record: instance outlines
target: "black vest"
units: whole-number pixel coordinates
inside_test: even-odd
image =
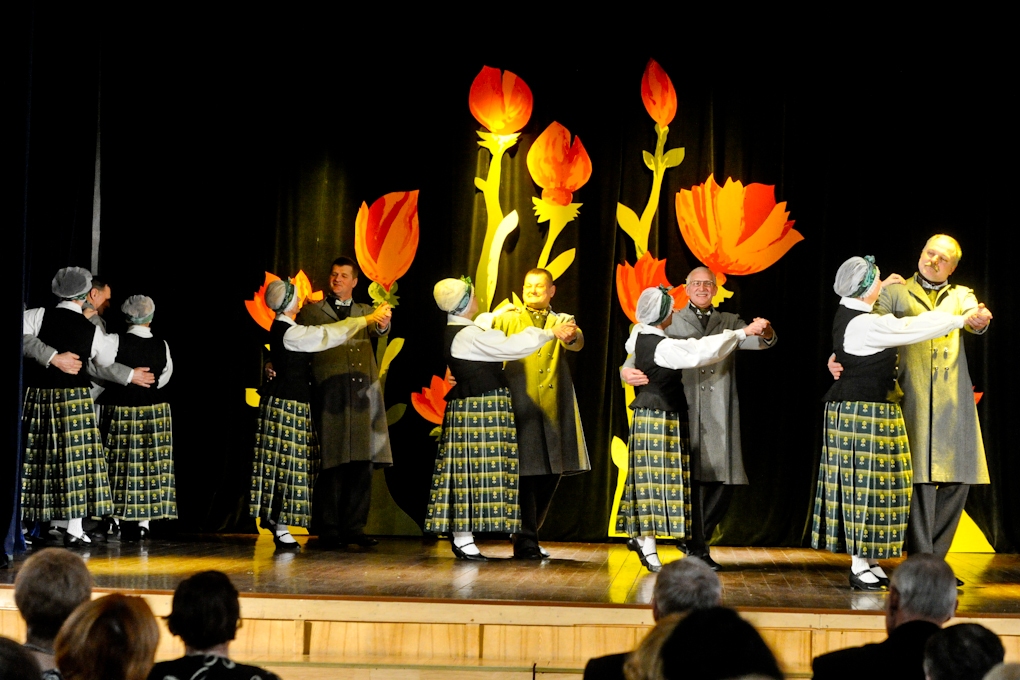
[[[447,324],[444,334],[444,354],[451,372],[457,383],[446,396],[446,400],[461,399],[480,396],[485,393],[508,385],[504,374],[502,361],[485,362],[457,359],[452,356],[452,346],[455,336],[467,327],[463,325]]]
[[[38,336],[39,340],[52,347],[59,353],[70,352],[77,354],[83,366],[77,375],[70,375],[53,366],[45,368],[34,361],[27,362],[25,376],[25,386],[55,389],[81,387],[91,387],[91,381],[85,367],[90,356],[93,340],[98,329],[82,314],[63,308],[46,309]]]
[[[287,350],[284,346],[284,335],[293,326],[275,319],[270,329],[270,354],[276,376],[260,388],[259,393],[264,396],[303,402],[311,402],[310,378],[310,364],[311,354]]]
[[[682,381],[682,371],[662,367],[655,364],[654,357],[658,344],[667,338],[654,334],[642,334],[637,337],[635,345],[635,366],[645,374],[649,381],[647,385],[635,387],[636,397],[630,405],[631,409],[642,408],[657,409],[681,413],[686,418],[687,404]]]
[[[887,348],[874,355],[862,357],[848,354],[844,349],[844,339],[847,326],[852,319],[869,312],[858,310],[852,310],[840,305],[835,315],[833,323],[833,344],[837,361],[843,365],[843,371],[839,380],[835,381],[825,395],[824,402],[855,401],[885,402],[889,400],[889,393],[894,389],[897,360],[897,349]]]
[[[125,333],[120,335],[117,362],[132,368],[148,367],[157,380],[166,366],[166,347],[163,341],[154,337],[147,338]],[[99,397],[98,402],[104,405],[127,406],[136,406],[151,405],[164,402],[165,393],[160,392],[155,383],[146,388],[132,384],[126,385],[109,385]]]

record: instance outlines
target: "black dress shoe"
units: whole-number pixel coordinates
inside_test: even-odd
[[[298,552],[302,549],[300,545],[297,541],[287,542],[282,541],[280,537],[273,534],[273,541],[277,550],[286,551]]]
[[[529,560],[542,560],[548,558],[542,552],[538,546],[523,546],[519,548],[515,546],[513,555],[514,559]]]
[[[879,584],[883,587],[888,588],[890,584],[890,579],[886,576],[880,576],[872,571],[872,573],[878,580]]]
[[[143,536],[142,531],[143,531],[138,522],[130,521],[122,521],[121,524],[120,539],[122,543],[129,542],[133,543],[142,541]]]
[[[639,544],[636,538],[632,537],[627,540],[626,545],[630,551],[636,552],[639,554],[641,553],[641,549]]]
[[[339,537],[326,535],[328,536],[320,536],[314,546],[323,550],[336,550],[342,547],[346,547],[346,543],[341,543]]]
[[[488,561],[488,558],[480,553],[476,554],[470,554],[466,553],[451,540],[450,544],[453,552],[457,559],[461,559],[471,561]],[[474,545],[472,543],[467,545]]]
[[[82,537],[77,537],[69,533],[65,532],[63,536],[63,543],[65,548],[77,548],[90,546],[91,542],[87,541]]]
[[[858,574],[854,574],[851,570],[849,577],[849,582],[852,589],[857,589],[867,591],[879,591],[883,590],[883,586],[879,583],[869,583],[861,580]],[[860,574],[870,573],[870,570],[869,570]]]
[[[651,564],[647,557],[643,552],[644,551],[639,551],[638,554],[640,560],[643,566],[651,572],[656,573],[661,570],[661,563],[657,565]],[[657,552],[653,552],[652,555],[658,557]]]
[[[363,548],[373,547],[379,544],[378,540],[364,534],[358,534],[352,536],[341,538],[339,543],[350,545],[356,545]]]
[[[706,552],[702,554],[688,554],[692,557],[695,557],[703,562],[713,571],[717,572],[722,570],[721,566],[711,558],[710,554]]]

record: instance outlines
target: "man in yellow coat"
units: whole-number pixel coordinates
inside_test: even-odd
[[[590,467],[573,386],[565,352],[581,350],[585,341],[579,328],[567,341],[552,340],[527,358],[507,363],[505,369],[515,413],[520,467],[520,483],[519,494],[522,531],[514,537],[514,557],[520,559],[545,559],[549,554],[539,546],[538,535],[562,475],[586,472]],[[554,313],[549,305],[556,290],[551,273],[544,269],[533,269],[526,274],[522,299],[526,307],[498,314],[491,325],[509,336],[532,326],[549,329],[574,319],[571,315]]]

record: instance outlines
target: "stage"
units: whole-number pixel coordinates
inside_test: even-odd
[[[182,578],[197,571],[215,569],[228,573],[241,593],[244,624],[232,648],[233,656],[272,667],[285,678],[334,678],[342,667],[347,679],[461,677],[516,678],[576,675],[589,657],[632,648],[652,623],[649,605],[654,579],[623,544],[546,544],[553,558],[538,563],[498,558],[483,564],[455,560],[447,543],[385,537],[375,549],[341,551],[317,550],[315,538],[298,537],[304,548],[299,554],[276,552],[269,536],[209,535],[177,540],[98,544],[83,552],[100,592],[133,591],[146,596],[158,617],[169,612],[171,591]],[[847,583],[848,558],[808,549],[715,547],[712,555],[722,566],[724,604],[738,609],[760,629],[792,677],[810,675],[810,659],[824,651],[884,638],[884,594],[851,591]],[[1008,658],[1020,659],[1020,555],[952,553],[947,560],[966,584],[960,591],[960,619],[977,620],[1003,636]],[[0,572],[0,634],[23,640],[23,625],[14,608],[11,585],[24,556],[19,556],[13,569]],[[509,542],[484,542],[481,549],[492,558],[511,557]],[[165,633],[158,656],[167,659],[182,652],[179,642]],[[682,558],[674,546],[663,546],[659,552],[665,562]]]

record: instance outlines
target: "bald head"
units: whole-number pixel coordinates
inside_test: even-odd
[[[686,291],[692,303],[700,309],[709,309],[712,305],[712,299],[717,291],[717,284],[715,275],[709,268],[701,266],[691,270],[686,279]]]

